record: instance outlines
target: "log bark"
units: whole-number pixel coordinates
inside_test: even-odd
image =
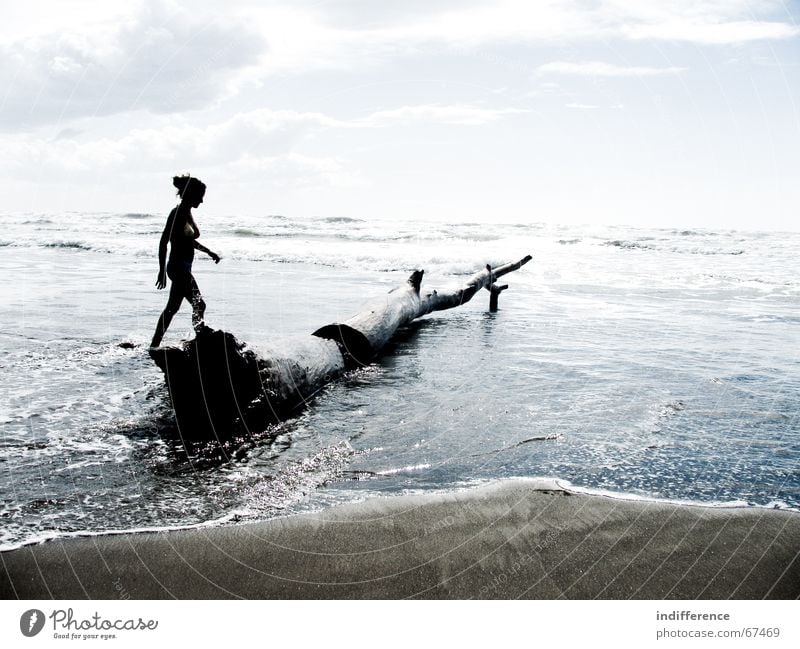
[[[494,285],[497,278],[516,270],[532,259],[528,255],[521,260],[494,268],[489,266],[473,275],[461,286],[450,289],[421,291],[423,270],[414,271],[406,282],[349,319],[321,327],[310,335],[283,341],[279,349],[253,351],[228,332],[204,328],[196,338],[179,346],[150,349],[151,357],[164,373],[180,436],[185,440],[226,440],[233,436],[259,432],[295,413],[319,390],[347,370],[372,362],[399,328],[426,314],[459,306],[469,301],[484,287],[490,291],[494,308],[497,294],[505,288]]]

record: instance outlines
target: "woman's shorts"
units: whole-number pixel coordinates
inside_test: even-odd
[[[169,278],[176,283],[184,282],[188,281],[191,277],[192,261],[173,260],[169,260],[166,267],[166,271]]]

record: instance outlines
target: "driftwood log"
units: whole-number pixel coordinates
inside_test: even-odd
[[[228,439],[233,436],[262,431],[296,412],[316,392],[347,370],[371,363],[399,328],[428,313],[460,306],[468,301],[484,287],[490,291],[490,309],[497,309],[497,295],[508,286],[496,286],[496,279],[519,268],[532,258],[527,256],[521,260],[494,268],[489,266],[471,276],[463,286],[447,290],[426,292],[421,290],[423,270],[414,271],[405,284],[395,289],[348,320],[323,326],[312,334],[283,341],[280,349],[254,352],[228,332],[205,328],[195,338],[177,347],[163,347],[150,350],[150,355],[164,373],[180,435],[186,440]]]

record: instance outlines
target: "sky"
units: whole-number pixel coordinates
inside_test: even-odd
[[[406,0],[230,1],[12,2],[0,0],[0,193],[4,198],[0,212],[168,212],[176,200],[170,177],[189,172],[207,183],[204,215],[345,216],[365,219],[616,224],[661,227],[800,230],[800,0]]]

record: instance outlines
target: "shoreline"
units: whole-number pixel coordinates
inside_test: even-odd
[[[321,515],[325,510],[346,506],[357,506],[368,500],[376,499],[380,500],[407,497],[434,497],[486,488],[494,484],[522,482],[535,486],[536,490],[563,491],[573,495],[604,498],[626,502],[635,502],[695,508],[756,510],[793,512],[800,516],[800,510],[779,501],[772,505],[750,504],[740,500],[724,501],[702,501],[662,498],[633,493],[575,485],[567,480],[553,477],[518,477],[487,479],[457,486],[433,488],[410,493],[382,494],[371,493],[365,497],[352,500],[347,500],[305,510],[292,511],[260,519],[255,519],[232,512],[217,518],[198,522],[161,526],[157,525],[117,529],[66,531],[51,531],[30,539],[0,546],[0,556],[33,546],[77,539],[89,540],[98,537],[149,534],[161,534],[223,527],[262,524],[293,517]]]
[[[800,513],[789,510],[681,504],[586,494],[547,480],[505,480],[455,492],[379,498],[256,523],[151,532],[136,532],[61,538],[0,553],[0,595],[4,599],[118,599],[121,592],[134,599],[200,599],[423,598],[645,599],[800,598]]]

